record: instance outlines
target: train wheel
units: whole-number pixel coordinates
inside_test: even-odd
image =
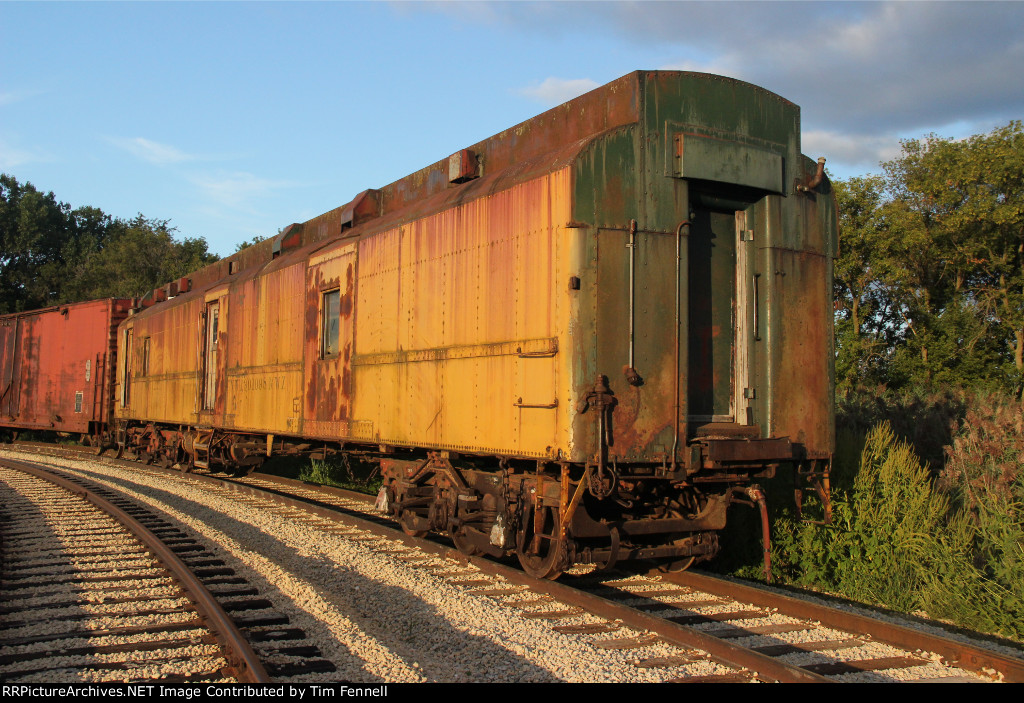
[[[564,569],[562,545],[558,540],[559,524],[557,509],[545,506],[540,524],[535,518],[535,510],[531,507],[523,514],[523,523],[518,533],[516,553],[523,570],[534,577],[553,580],[559,577]]]
[[[468,556],[474,556],[481,553],[480,549],[467,539],[465,528],[458,528],[460,529],[450,528],[449,534],[455,547],[462,553]]]
[[[262,462],[254,464],[238,465],[233,468],[232,472],[235,477],[241,478],[249,475],[255,471],[261,466]]]
[[[406,497],[399,489],[397,482],[393,480],[387,482],[389,495],[393,497],[393,501],[389,501],[389,509],[402,530],[406,534],[413,537],[422,537],[426,535],[428,531],[420,528],[421,516],[417,515],[414,510],[408,509],[400,510],[396,504]]]
[[[696,560],[696,557],[689,557],[663,565],[660,569],[663,573],[679,573],[685,571],[691,567]]]
[[[428,531],[417,529],[420,518],[413,510],[403,510],[399,518],[399,523],[404,533],[412,537],[422,537],[426,535]]]

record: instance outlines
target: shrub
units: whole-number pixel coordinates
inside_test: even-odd
[[[951,446],[947,448],[947,459],[938,483],[958,504],[973,535],[973,564],[984,580],[975,599],[991,621],[990,630],[1011,636],[1024,637],[1024,409],[1016,399],[994,393],[973,395],[965,418],[958,426]],[[969,617],[968,613],[956,618],[963,621]],[[955,612],[955,603],[948,608]]]
[[[821,526],[795,521],[792,516],[778,522],[773,554],[778,553],[778,575],[785,580],[803,585],[816,585],[860,601],[908,611],[920,608],[920,571],[925,561],[931,561],[934,550],[933,536],[944,524],[949,508],[949,501],[933,490],[929,472],[907,443],[897,438],[888,423],[882,423],[868,433],[864,443],[860,464],[849,493],[840,489],[833,494],[833,526]]]
[[[1020,495],[1022,472],[1006,465],[1010,451],[992,452],[987,464],[959,446],[993,447],[980,441],[982,427],[994,428],[975,419],[976,430],[960,429],[942,480],[938,482],[906,441],[898,438],[888,423],[881,423],[865,435],[858,468],[849,489],[835,489],[833,496],[833,525],[823,526],[799,521],[789,509],[774,522],[773,576],[782,582],[832,592],[857,601],[905,612],[923,611],[930,616],[977,630],[1024,639],[1024,512]],[[952,485],[971,487],[970,475],[977,481],[1011,480],[1005,490],[951,491]],[[841,453],[857,445],[855,433],[839,444],[838,464],[849,460]],[[966,498],[975,500],[969,508]]]

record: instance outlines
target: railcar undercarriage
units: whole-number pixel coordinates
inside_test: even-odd
[[[702,464],[676,471],[650,464],[608,466],[489,457],[462,457],[441,451],[409,452],[410,460],[375,451],[394,448],[354,448],[285,437],[236,433],[211,428],[175,427],[150,423],[120,422],[113,437],[98,444],[98,454],[114,445],[118,456],[185,470],[209,468],[239,475],[249,474],[269,456],[285,454],[323,458],[332,453],[378,464],[383,482],[375,502],[378,510],[393,517],[407,534],[420,537],[430,532],[447,534],[459,550],[467,555],[516,556],[526,572],[536,577],[555,579],[574,564],[592,564],[606,570],[623,561],[655,561],[679,570],[714,557],[720,549],[718,533],[725,527],[728,507],[735,503],[761,508],[767,570],[769,541],[764,496],[754,479],[771,478],[780,461],[752,461],[749,453],[726,452],[732,463],[709,459]],[[827,512],[827,467],[803,461],[801,472],[823,500]],[[698,456],[722,456],[724,450],[702,447]],[[803,492],[797,491],[798,508]]]
[[[186,470],[194,468],[213,468],[239,475],[251,473],[272,455],[324,455],[338,451],[298,439],[267,434],[257,435],[225,431],[213,428],[202,428],[122,421],[118,423],[113,437],[102,438],[96,443],[97,454],[114,447],[118,457],[127,456],[147,464],[156,464],[166,467],[178,466]]]
[[[380,460],[384,481],[378,496],[377,509],[394,517],[408,535],[421,536],[429,532],[448,533],[461,552],[502,557],[515,554],[525,571],[537,577],[554,579],[573,564],[594,564],[605,570],[622,561],[645,560],[659,561],[680,569],[715,556],[719,550],[718,532],[725,527],[727,509],[731,503],[764,504],[760,490],[746,479],[743,484],[704,482],[701,486],[684,479],[629,475],[623,467],[611,481],[598,479],[597,466],[539,462],[534,467],[503,459],[496,470],[456,467],[444,453],[432,453],[423,461]]]

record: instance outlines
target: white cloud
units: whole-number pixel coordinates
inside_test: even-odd
[[[891,160],[901,153],[899,137],[894,134],[882,135],[851,134],[824,130],[812,130],[802,133],[802,152],[813,159],[822,156],[826,157],[830,165],[830,170],[867,169],[877,171],[881,162]]]
[[[8,91],[0,92],[0,107],[6,106],[21,102],[45,93],[43,90],[27,90],[23,91]]]
[[[618,2],[487,3],[501,24],[521,32],[543,32],[559,39],[585,30],[598,44],[611,36],[643,47],[642,56],[660,55],[662,68],[718,73],[760,85],[804,107],[804,125],[857,134],[920,133],[924,126],[957,121],[1004,121],[1022,115],[1024,104],[1024,2],[906,2],[887,0],[880,2]],[[454,14],[462,11],[461,2],[439,6]],[[536,98],[544,83],[523,92]],[[608,41],[609,45],[621,50],[618,41]]]
[[[538,85],[525,88],[518,91],[523,95],[540,102],[550,105],[558,105],[579,96],[600,86],[596,81],[587,78],[579,79],[565,79],[549,77]]]
[[[11,171],[25,164],[52,161],[54,159],[49,155],[38,151],[17,146],[11,143],[5,137],[0,137],[0,170],[7,171]]]
[[[266,179],[247,172],[233,172],[229,173],[205,174],[191,177],[192,182],[199,187],[205,197],[217,206],[256,214],[256,202],[269,199],[277,195],[279,190],[295,187],[298,183],[287,181]]]
[[[196,160],[201,157],[184,152],[173,146],[164,144],[140,137],[129,138],[121,137],[111,137],[106,140],[143,160],[158,165],[165,165]]]

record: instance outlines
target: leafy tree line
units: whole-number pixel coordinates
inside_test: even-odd
[[[835,270],[837,385],[842,394],[859,386],[899,388],[953,384],[1011,391],[1020,396],[1024,388],[1024,132],[1019,120],[988,133],[957,141],[932,136],[904,142],[901,156],[883,165],[883,175],[860,177],[834,183],[840,212],[840,250]]]
[[[209,252],[204,238],[175,239],[175,230],[166,220],[150,219],[140,214],[129,220],[114,218],[95,207],[71,208],[68,204],[58,201],[52,192],[43,193],[27,182],[22,184],[13,176],[0,173],[0,314],[38,308],[56,304],[106,297],[135,297],[217,260],[217,256]]]

